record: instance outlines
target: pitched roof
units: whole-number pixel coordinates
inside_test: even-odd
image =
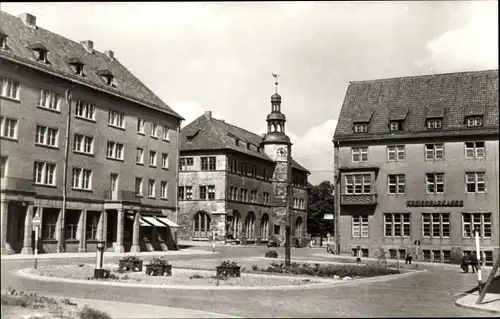
[[[213,118],[210,114],[206,114],[199,117],[190,123],[181,130],[180,143],[180,151],[209,150],[231,150],[272,162],[274,161],[264,153],[261,144],[263,138],[259,135],[221,120]],[[294,168],[308,173],[310,172],[292,158],[292,168]],[[239,145],[236,145],[235,139],[240,141]],[[251,144],[248,150],[247,143]],[[259,146],[260,152],[256,151]]]
[[[334,140],[355,140],[389,138],[394,136],[389,131],[389,120],[405,119],[404,132],[397,135],[399,138],[430,135],[425,125],[426,118],[437,117],[443,117],[443,126],[441,130],[432,132],[432,136],[441,135],[451,135],[492,133],[497,132],[499,127],[498,70],[487,70],[466,72],[430,75],[351,82],[348,87],[334,136]],[[358,117],[367,118],[366,114],[370,114],[373,109],[367,133],[353,133],[353,124]],[[484,126],[480,128],[466,128],[464,118],[470,115],[484,115]]]
[[[182,119],[182,117],[167,105],[130,72],[116,59],[112,59],[105,54],[94,50],[90,52],[85,49],[83,45],[39,27],[33,28],[25,25],[22,20],[0,10],[0,28],[7,37],[7,50],[0,50],[0,57],[59,77],[132,101],[136,103],[156,109]],[[85,78],[74,74],[67,62],[68,57],[81,61],[84,65]],[[30,48],[45,48],[48,52],[48,64],[37,62]],[[99,70],[108,70],[114,77],[115,86],[111,87],[104,84],[97,72]]]

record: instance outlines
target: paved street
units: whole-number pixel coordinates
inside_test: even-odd
[[[382,282],[368,282],[334,287],[311,289],[302,291],[209,291],[177,290],[142,288],[127,288],[103,286],[71,285],[60,283],[49,283],[17,278],[12,274],[15,270],[32,266],[32,260],[18,260],[6,261],[2,260],[2,289],[9,286],[27,291],[34,291],[51,295],[63,295],[67,297],[97,299],[167,306],[206,311],[244,317],[364,317],[439,316],[495,316],[492,314],[460,308],[453,304],[460,294],[475,286],[477,278],[474,274],[461,274],[458,267],[430,265],[422,265],[426,272]],[[184,255],[165,257],[171,260],[198,258],[230,258],[256,256],[262,256],[268,248],[262,247],[240,248],[218,247],[219,255],[188,256]],[[320,260],[329,258],[319,256],[324,250],[303,248],[294,250],[292,254],[293,258]],[[42,260],[43,264],[84,263],[94,262],[93,258],[77,258],[69,260],[60,259],[54,260]],[[279,255],[283,257],[283,248],[278,248]],[[196,247],[196,249],[212,249],[209,247]],[[105,261],[117,260],[116,256]]]

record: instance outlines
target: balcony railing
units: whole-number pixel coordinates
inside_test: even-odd
[[[104,200],[115,201],[136,202],[141,202],[141,197],[137,195],[134,191],[124,191],[126,190],[112,191],[114,192],[107,190],[109,191],[105,191],[104,196]]]
[[[341,197],[341,205],[376,205],[377,203],[377,194],[342,194]]]
[[[33,180],[29,179],[10,177],[2,177],[0,180],[0,189],[2,192],[7,191],[30,192],[34,194],[35,190]]]

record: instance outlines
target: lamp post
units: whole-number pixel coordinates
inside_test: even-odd
[[[104,276],[105,271],[103,268],[103,256],[105,245],[105,241],[97,241],[96,263],[96,267],[94,271],[94,278],[99,279],[105,278],[105,274]]]
[[[37,267],[37,261],[38,249],[38,245],[39,231],[41,223],[41,219],[38,211],[35,216],[33,218],[32,222],[35,233],[35,238],[34,257],[34,269],[38,268]]]
[[[482,288],[482,275],[480,257],[480,238],[479,231],[477,228],[475,231],[475,238],[476,252],[476,256],[478,261],[477,266],[478,286],[479,291],[481,294]]]
[[[361,263],[361,246],[357,246],[357,254],[356,261],[357,263]]]

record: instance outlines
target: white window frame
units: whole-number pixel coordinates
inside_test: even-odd
[[[466,126],[470,128],[471,127],[482,127],[483,125],[483,116],[479,115],[475,115],[477,116],[468,116],[466,119]]]
[[[486,193],[487,191],[486,187],[485,172],[466,172],[465,175],[465,189],[466,193]],[[469,185],[474,185],[474,191],[472,192],[469,191]],[[481,186],[482,190],[479,190]]]
[[[151,198],[155,198],[156,196],[156,180],[152,179],[149,179],[148,182],[148,197]]]
[[[92,190],[92,170],[82,168],[74,167],[73,166],[72,177],[72,189],[85,190]]]
[[[485,238],[489,239],[492,238],[492,214],[489,212],[462,212],[462,238],[474,238],[475,234],[475,229],[479,227],[479,234],[481,238]],[[469,221],[466,223],[465,216],[468,216]],[[490,236],[486,236],[486,230],[487,228]]]
[[[143,178],[141,177],[136,177],[134,187],[135,187],[135,191],[136,195],[141,196],[143,195]]]
[[[352,237],[357,238],[368,238],[369,236],[369,225],[368,216],[366,215],[353,215],[352,218]]]
[[[192,200],[193,198],[193,190],[192,186],[185,186],[185,200]]]
[[[153,138],[158,138],[158,125],[156,123],[152,122],[151,123],[150,132],[150,136]]]
[[[157,165],[157,152],[153,150],[150,150],[149,153],[148,163],[150,167],[156,167]]]
[[[1,86],[0,89],[0,96],[3,97],[19,101],[20,99],[20,83],[17,81],[10,78],[2,77],[0,77]]]
[[[43,185],[56,186],[56,173],[57,165],[54,163],[45,162],[41,161],[35,161],[34,178],[35,184],[39,185]]]
[[[136,148],[136,164],[139,164],[144,165],[144,149],[142,148]]]
[[[411,237],[411,213],[384,213],[384,237],[408,238]],[[396,228],[397,224],[399,227],[399,233],[401,234],[397,235]],[[390,230],[390,234],[386,233],[389,228]],[[405,231],[407,228],[408,232]]]
[[[170,141],[170,130],[167,126],[163,126],[163,140],[166,141]]]
[[[108,117],[108,125],[114,127],[124,129],[125,127],[125,114],[126,113],[113,110],[109,110]]]
[[[405,159],[405,145],[391,145],[387,146],[387,160],[392,162],[395,161],[404,161]],[[391,159],[391,156],[393,156],[393,159]]]
[[[367,162],[368,160],[368,147],[352,147],[351,150],[351,154],[352,162],[356,163],[363,162]]]
[[[371,175],[369,174],[345,174],[345,194],[357,194],[355,195],[364,194],[371,194],[371,190],[374,185],[371,184]],[[365,186],[369,186],[370,190],[369,192],[365,192]],[[349,191],[349,186],[352,186],[352,192]],[[356,190],[360,189],[361,191],[359,192]]]
[[[406,188],[406,179],[405,174],[389,174],[388,177],[388,194],[405,194]],[[395,187],[395,191],[391,193],[391,186]],[[391,181],[391,177],[395,179],[394,183],[392,182]]]
[[[18,119],[5,117],[0,117],[0,136],[4,138],[15,140],[17,140],[18,136]]]
[[[124,158],[124,144],[112,141],[108,141],[107,144],[107,149],[106,156],[108,159],[123,160]]]
[[[427,130],[428,129],[441,129],[442,127],[442,119],[440,118],[435,118],[433,119],[428,119],[426,123]]]
[[[426,173],[426,193],[429,194],[444,194],[445,192],[445,178],[444,173]],[[438,192],[438,185],[442,185],[442,192]],[[430,188],[432,186],[434,190],[435,191],[431,193]],[[440,180],[442,176],[442,180],[440,182],[439,178]]]
[[[169,169],[169,154],[167,153],[162,153],[162,168],[165,169]]]
[[[477,159],[484,158],[485,156],[485,144],[484,140],[479,142],[466,142],[464,143],[465,149],[465,157],[469,159]],[[483,144],[482,145],[482,146],[479,145]],[[468,153],[473,153],[471,154]]]
[[[73,151],[77,153],[89,154],[93,154],[94,152],[94,139],[93,137],[75,133],[74,136],[73,147]]]
[[[425,160],[444,160],[444,144],[440,143],[436,143],[438,144],[426,144],[424,145],[425,149],[424,148],[425,154]]]
[[[58,147],[58,145],[59,129],[51,127],[49,127],[41,125],[36,125],[35,144],[37,145],[41,145],[56,148]]]
[[[446,239],[450,238],[451,232],[450,213],[422,213],[422,238],[441,238]],[[434,233],[435,225],[438,225],[439,229],[439,236],[435,236]],[[425,225],[429,225],[429,233],[427,236],[425,233]],[[445,235],[445,227],[446,225],[448,235]],[[438,221],[436,221],[436,216],[438,216]],[[426,221],[426,217],[428,217],[428,221]]]
[[[179,158],[179,165],[180,171],[190,171],[194,170],[194,158],[192,157],[183,157]]]
[[[39,94],[37,106],[43,108],[55,111],[60,111],[61,96],[59,93],[55,93],[45,89],[40,89]]]
[[[389,127],[391,132],[401,131],[402,129],[402,121],[390,121]]]
[[[364,133],[368,132],[368,124],[366,123],[358,123],[354,124],[354,132],[357,133]]]
[[[143,135],[145,135],[145,120],[141,118],[138,118],[137,129],[137,133]]]
[[[75,117],[77,118],[95,121],[95,112],[96,108],[95,105],[85,101],[81,100],[77,100],[76,102],[75,111]]]
[[[166,181],[161,181],[160,186],[160,198],[165,199],[169,198],[168,197],[168,182]]]

